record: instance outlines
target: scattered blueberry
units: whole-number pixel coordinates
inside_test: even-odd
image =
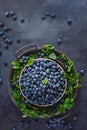
[[[67,24],[70,25],[72,24],[72,20],[70,18],[67,20]]]
[[[48,12],[45,13],[46,16],[50,16],[50,13]]]
[[[1,57],[2,53],[0,50],[0,55]]]
[[[6,39],[6,35],[5,34],[1,37],[5,40]]]
[[[60,44],[62,43],[62,39],[58,38],[60,39],[57,39],[57,43]]]
[[[0,36],[1,38],[4,34],[1,30],[0,32]]]
[[[24,125],[24,121],[20,121],[20,125],[23,126]]]
[[[45,20],[45,15],[44,15],[40,18],[43,20]]]
[[[84,75],[84,71],[85,72],[82,68],[80,71],[81,76],[82,75]]]
[[[7,37],[4,39],[5,43],[8,43],[8,38]]]
[[[4,44],[4,48],[7,49],[8,49],[8,45],[6,44]]]
[[[12,43],[12,39],[10,38],[8,38],[8,44],[11,45]]]
[[[1,21],[0,23],[0,27],[4,27],[4,25]]]
[[[73,120],[76,121],[77,119],[76,115],[75,117],[74,115]]]
[[[13,20],[17,20],[17,16],[15,15],[12,16]]]
[[[13,127],[12,130],[17,130],[16,127]]]
[[[24,18],[21,18],[20,21],[22,23],[24,23]]]
[[[7,12],[5,12],[5,16],[8,17],[10,16],[10,14],[7,10]]]
[[[20,39],[16,39],[16,42],[19,43],[22,41]]]
[[[0,84],[4,83],[3,82],[2,78],[0,78]]]
[[[56,14],[54,13],[52,13],[51,16],[54,20],[56,18]]]
[[[12,10],[9,12],[12,17],[14,15],[15,17],[15,12]]]
[[[6,31],[8,31],[8,27],[6,26],[4,26],[4,31],[8,32]]]
[[[8,63],[6,62],[4,62],[4,66],[8,66]]]
[[[11,31],[13,29],[10,27],[8,27],[8,31]]]

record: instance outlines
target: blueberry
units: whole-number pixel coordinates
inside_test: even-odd
[[[62,39],[58,38],[60,39],[57,39],[57,43],[60,44],[62,43]]]
[[[4,25],[1,21],[0,23],[0,27],[4,27]]]
[[[82,68],[80,71],[81,76],[82,75],[84,75],[84,70]]]
[[[24,125],[24,121],[20,121],[20,125],[23,126]]]
[[[7,49],[8,49],[8,45],[6,44],[4,44],[4,48]]]
[[[51,15],[52,19],[55,19],[56,17],[55,13],[52,13]]]
[[[9,45],[12,44],[12,39],[10,38],[9,37],[8,42]]]
[[[73,120],[76,121],[77,119],[76,115],[75,117],[74,115]]]
[[[7,12],[5,12],[5,16],[8,17],[10,16],[10,14],[7,10]]]
[[[0,50],[0,55],[1,57],[2,53]]]
[[[13,127],[12,130],[17,130],[16,127]]]
[[[0,36],[1,38],[4,34],[1,30],[0,32]]]
[[[6,35],[4,35],[1,37],[5,40],[6,39]]]
[[[45,15],[44,15],[40,18],[43,20],[45,20]]]
[[[9,12],[11,16],[15,15],[15,12],[12,10]]]
[[[11,85],[12,88],[16,87],[15,86],[14,82],[12,82]]]
[[[0,84],[4,83],[3,82],[2,78],[0,78]]]
[[[8,27],[8,31],[11,31],[13,29],[10,27]]]
[[[15,15],[12,16],[13,20],[17,20],[17,16]]]
[[[67,24],[70,25],[72,24],[72,20],[70,18],[67,20]]]
[[[4,42],[5,40],[5,43],[8,43],[8,38],[5,38]]]
[[[20,21],[22,23],[24,23],[24,18],[21,18]]]
[[[71,123],[68,123],[67,125],[69,129],[72,129],[72,127]]]
[[[54,128],[58,126],[57,125],[56,123],[52,123],[54,124],[52,125]]]
[[[4,66],[8,66],[8,63],[6,62],[4,62]]]
[[[4,31],[8,32],[6,31],[8,31],[8,27],[6,26],[4,26]]]
[[[16,42],[19,43],[22,41],[20,39],[16,39]]]
[[[45,13],[46,16],[50,16],[50,13],[48,12]]]

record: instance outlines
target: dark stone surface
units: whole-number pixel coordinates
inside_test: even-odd
[[[0,51],[2,51],[2,56],[0,56],[0,77],[2,77],[4,82],[0,87],[0,130],[12,130],[13,127],[15,127],[19,130],[44,130],[48,129],[44,126],[44,121],[39,122],[36,126],[32,120],[29,128],[29,121],[27,120],[24,121],[24,127],[20,127],[20,121],[22,121],[21,115],[19,111],[19,110],[16,109],[14,105],[8,97],[7,82],[7,77],[11,61],[14,59],[14,54],[16,50],[23,46],[27,44],[34,43],[36,43],[36,45],[41,45],[45,43],[53,43],[56,47],[57,48],[61,50],[66,54],[74,61],[78,71],[81,69],[85,70],[83,85],[82,89],[80,90],[77,98],[77,102],[75,108],[75,112],[78,116],[77,121],[73,122],[73,130],[83,130],[81,129],[87,130],[87,77],[87,26],[87,0],[67,0],[63,1],[59,0],[14,0],[16,1],[10,0],[0,0],[0,22],[4,22],[5,25],[12,28],[12,31],[10,31],[5,34],[13,39],[13,43],[9,46],[8,50],[5,50],[4,46],[4,42],[0,36]],[[17,18],[16,22],[11,18],[7,18],[4,16],[5,12],[10,10],[14,10],[16,14]],[[56,15],[56,19],[51,19],[50,17],[46,17],[46,18],[47,19],[43,20],[41,18],[48,10],[51,14],[53,11]],[[68,25],[67,22],[68,18],[72,19],[72,25]],[[62,43],[58,45],[57,42],[57,38],[62,38]],[[21,39],[21,43],[17,43],[16,40],[17,38]],[[58,128],[50,128],[50,130],[57,129],[57,130],[61,130],[63,129],[56,127]],[[24,23],[21,23],[19,19],[24,18]],[[9,66],[4,66],[4,62],[8,62]],[[71,121],[71,118],[68,120]],[[4,30],[2,29],[0,28],[0,30]],[[4,110],[3,108],[4,105]]]

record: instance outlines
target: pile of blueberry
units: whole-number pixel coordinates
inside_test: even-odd
[[[68,123],[64,120],[58,119],[58,120],[57,122],[55,117],[53,122],[51,122],[48,120],[45,124],[45,125],[47,128],[51,128],[54,127],[52,128],[60,127],[64,129],[65,130],[70,130],[68,129],[72,130],[72,128],[73,128],[71,123]]]
[[[20,78],[20,85],[23,93],[26,97],[28,100],[30,102],[34,104],[44,105],[53,104],[61,97],[64,92],[66,81],[63,77],[64,72],[63,70],[56,62],[48,60],[49,59],[37,59],[37,61],[36,59],[32,65],[28,67],[28,66],[24,68]]]

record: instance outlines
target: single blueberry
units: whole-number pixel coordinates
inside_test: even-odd
[[[12,44],[12,39],[10,38],[8,38],[8,43],[9,45]]]
[[[3,82],[3,79],[1,77],[0,79],[0,84],[4,83]]]
[[[4,26],[4,31],[8,32],[6,31],[8,31],[8,27],[6,26]]]
[[[50,12],[46,12],[45,14],[46,16],[50,16]]]
[[[76,121],[77,119],[76,115],[75,117],[74,115],[73,120]]]
[[[1,30],[0,32],[0,36],[1,38],[4,34]]]
[[[17,20],[17,16],[15,15],[12,16],[12,17],[14,21]]]
[[[4,66],[8,66],[8,63],[6,62],[4,62]]]
[[[81,76],[82,75],[84,75],[84,71],[85,72],[82,68],[80,71]]]
[[[4,35],[1,37],[5,40],[6,39],[6,35]]]
[[[8,27],[8,31],[11,31],[13,29],[10,27]]]
[[[10,14],[7,10],[7,12],[5,12],[5,16],[8,17],[10,16]]]
[[[72,20],[70,18],[67,20],[67,24],[70,25],[72,24]]]
[[[19,43],[22,41],[20,39],[16,39],[16,42]]]
[[[21,18],[20,21],[22,23],[24,23],[24,18]]]
[[[6,44],[4,44],[4,48],[7,49],[8,49],[8,45]]]
[[[0,55],[1,57],[2,53],[0,50]]]
[[[12,10],[9,12],[11,16],[15,15],[15,12]]]
[[[12,130],[17,130],[16,127],[13,127]]]
[[[58,44],[61,44],[62,43],[62,39],[60,38],[58,38],[57,41]]]
[[[0,22],[0,27],[4,27],[4,23]]]
[[[40,18],[43,20],[45,20],[45,15],[44,15]]]
[[[8,38],[6,38],[4,39],[5,43],[8,43]]]
[[[56,14],[54,13],[52,13],[51,16],[54,20],[56,18]]]

